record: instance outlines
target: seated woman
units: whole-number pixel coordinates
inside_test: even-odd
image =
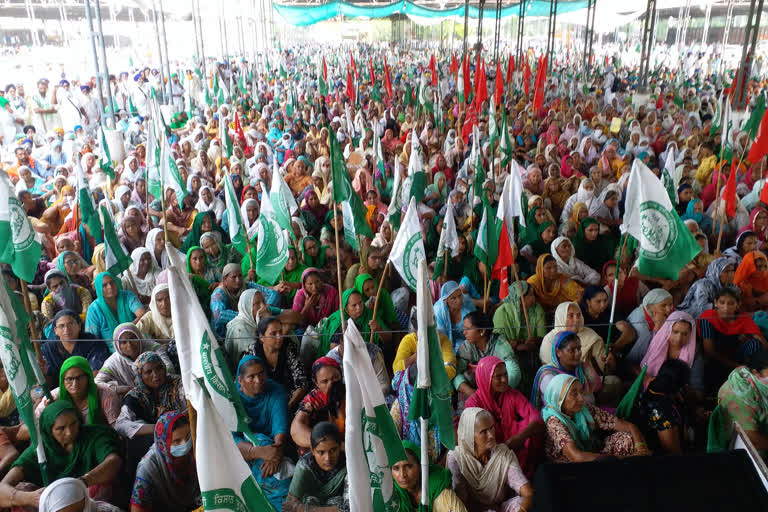
[[[752,355],[747,364],[734,369],[729,375],[726,381],[720,388],[718,394],[718,406],[713,414],[709,429],[710,435],[709,443],[716,448],[726,450],[730,441],[734,423],[738,422],[756,449],[761,451],[768,450],[768,383],[768,350],[763,350]],[[713,436],[720,442],[720,446],[715,446]],[[716,432],[717,436],[712,435]]]
[[[102,272],[95,279],[94,283],[97,299],[89,306],[85,326],[87,331],[105,341],[111,353],[115,352],[111,338],[115,328],[121,323],[139,321],[146,311],[145,308],[133,293],[122,290],[120,282],[107,272]]]
[[[537,261],[535,275],[528,278],[527,282],[533,287],[537,301],[543,308],[547,312],[552,312],[560,303],[568,301],[578,302],[581,298],[583,288],[574,281],[568,278],[563,274],[559,272],[556,261],[549,253],[540,255]]]
[[[153,290],[156,284],[157,277],[160,272],[159,268],[155,263],[150,251],[143,246],[134,250],[131,254],[132,262],[130,268],[130,273],[126,272],[123,274],[122,281],[123,289],[134,293],[141,303],[145,305],[149,304]]]
[[[61,511],[74,512],[82,511],[109,512],[121,512],[120,508],[106,502],[92,500],[89,496],[88,489],[81,479],[77,478],[65,477],[52,482],[47,486],[39,498],[39,512],[57,512]]]
[[[191,511],[201,507],[202,500],[195,463],[191,430],[186,412],[168,411],[158,417],[154,430],[154,442],[142,459],[137,469],[130,502],[130,512],[161,511],[166,510]]]
[[[219,339],[226,339],[226,324],[237,316],[236,308],[241,294],[247,289],[256,289],[261,291],[267,303],[272,306],[278,306],[280,302],[280,295],[272,289],[250,282],[245,281],[239,265],[231,263],[225,266],[222,275],[222,281],[211,295],[210,306],[212,317],[212,325],[214,332]]]
[[[440,292],[440,298],[434,305],[435,318],[437,330],[447,336],[451,341],[454,351],[456,351],[465,340],[463,322],[464,317],[469,313],[475,310],[475,305],[470,298],[455,281],[447,281],[442,286]]]
[[[403,328],[407,323],[407,314],[395,308],[390,293],[384,288],[379,288],[378,284],[370,274],[365,273],[359,275],[355,280],[355,289],[362,295],[365,305],[373,311],[378,293],[378,308],[377,313],[380,313],[382,321],[393,329],[398,330]]]
[[[464,316],[464,335],[466,340],[457,350],[457,371],[453,383],[456,390],[468,397],[477,390],[475,371],[476,366],[481,359],[487,356],[494,356],[504,361],[510,387],[516,387],[521,379],[520,368],[514,351],[506,340],[499,335],[493,333],[493,326],[489,317],[480,311],[474,311]]]
[[[742,293],[742,304],[745,312],[752,312],[768,308],[768,257],[763,253],[759,251],[753,251],[745,255],[742,261],[737,268],[734,275],[734,284],[740,288]]]
[[[556,376],[564,373],[576,377],[582,385],[583,392],[590,403],[595,403],[594,393],[602,388],[602,380],[600,374],[594,367],[591,362],[583,362],[580,337],[575,333],[567,330],[558,333],[552,343],[551,364],[545,364],[537,371],[531,393],[531,402],[538,410],[546,406],[545,397],[545,392],[550,381]]]
[[[574,253],[575,257],[579,259],[594,270],[602,269],[604,265],[607,261],[611,260],[616,246],[615,239],[601,233],[599,221],[591,217],[585,217],[579,224],[578,230],[573,240]]]
[[[747,254],[758,249],[759,240],[756,234],[750,230],[743,230],[737,237],[735,245],[723,251],[723,256],[728,258],[735,262],[738,265]]]
[[[345,389],[340,364],[328,357],[321,357],[312,364],[312,379],[315,387],[304,397],[295,416],[292,421],[290,431],[292,439],[301,452],[305,453],[311,449],[311,433],[313,426],[322,421],[329,421],[333,423],[343,432],[345,420],[345,411],[343,407],[343,402],[345,398]]]
[[[625,362],[638,366],[646,353],[654,335],[665,323],[667,319],[674,309],[673,298],[669,292],[661,288],[652,290],[643,298],[643,302],[627,317],[627,322],[634,328],[636,335],[636,340],[627,353]]]
[[[741,303],[740,290],[734,286],[723,286],[715,295],[715,308],[704,311],[698,320],[703,350],[706,359],[705,366],[705,383],[708,390],[717,389],[727,378],[731,371],[746,363],[752,355],[768,347],[768,343],[750,315],[739,313]]]
[[[625,261],[630,260],[634,260],[634,256],[630,253],[626,258],[622,258],[622,262],[618,272],[618,287],[616,301],[616,311],[624,315],[628,315],[640,305],[650,290],[638,276],[630,269],[628,277],[625,265]],[[602,270],[604,289],[608,296],[608,302],[613,303],[613,294],[615,290],[615,283],[617,266],[615,260],[610,260],[603,266]]]
[[[286,499],[283,504],[283,512],[303,512],[308,511],[341,512],[349,509],[345,490],[347,479],[346,463],[342,448],[344,439],[337,427],[329,422],[321,422],[313,427],[311,434],[311,451],[299,458]]]
[[[81,321],[84,321],[88,307],[92,301],[90,293],[87,289],[70,282],[68,276],[64,272],[57,269],[53,269],[48,271],[45,275],[44,280],[46,286],[50,293],[45,296],[40,304],[40,310],[46,320],[51,321],[58,312],[66,309],[74,312],[78,314]]]
[[[733,284],[737,265],[735,261],[725,257],[720,257],[712,261],[707,268],[705,278],[695,281],[687,293],[682,302],[678,305],[677,309],[687,312],[694,318],[698,318],[706,310],[712,308],[716,292],[723,286]]]
[[[521,467],[526,476],[532,476],[543,446],[544,425],[540,415],[523,394],[509,386],[507,372],[502,360],[494,356],[486,356],[478,362],[475,374],[478,389],[465,403],[465,407],[480,407],[491,413],[494,423],[496,439],[514,451]]]
[[[238,303],[238,315],[226,325],[227,333],[223,347],[230,364],[231,370],[235,370],[237,364],[248,351],[257,335],[258,320],[272,315],[273,311],[279,314],[279,308],[273,308],[266,305],[260,291],[253,289],[248,289],[241,294]]]
[[[405,370],[415,363],[417,358],[418,334],[418,323],[417,325],[418,314],[415,305],[411,311],[410,320],[409,325],[411,332],[403,337],[399,344],[393,363],[393,372],[396,373]],[[454,353],[449,338],[439,331],[438,336],[445,369],[447,376],[451,381],[456,375],[456,357]]]
[[[66,400],[56,400],[42,412],[39,422],[40,439],[47,462],[47,475],[50,482],[67,477],[79,478],[89,489],[89,494],[98,499],[108,499],[111,495],[111,485],[119,472],[122,461],[120,455],[121,449],[119,437],[113,429],[105,425],[83,425],[79,413],[73,404]],[[19,490],[16,486],[24,481],[41,488],[43,483],[36,447],[31,446],[24,450],[0,483],[0,507],[37,507],[43,488],[32,491]]]
[[[110,355],[109,349],[104,341],[89,333],[81,331],[80,319],[78,314],[70,310],[62,310],[57,313],[53,320],[53,328],[54,338],[42,344],[41,349],[46,368],[46,379],[51,387],[55,386],[59,379],[60,372],[65,360],[73,356],[80,356],[85,358],[89,363],[92,369],[99,370]]]
[[[83,423],[88,425],[101,424],[114,426],[119,414],[120,401],[116,393],[108,386],[104,384],[96,384],[88,361],[79,356],[72,356],[65,361],[60,372],[59,387],[51,391],[51,397],[54,401],[59,400],[66,400],[75,406],[79,412]],[[36,416],[41,416],[45,409],[52,403],[44,396],[35,411]]]
[[[680,359],[668,359],[662,364],[633,408],[632,419],[647,440],[651,451],[671,455],[680,455],[688,441],[687,426],[691,425],[691,421],[687,417],[684,393],[690,379],[690,366]]]
[[[136,445],[140,446],[144,443],[150,442],[159,416],[168,411],[186,411],[187,406],[180,376],[167,374],[166,367],[159,355],[153,352],[145,352],[136,358],[135,365],[138,377],[137,385],[126,394],[115,428],[121,434],[129,439],[134,440]]]
[[[200,246],[192,246],[188,251],[186,256],[187,272],[196,295],[206,315],[211,316],[209,311],[211,294],[218,284],[220,277],[216,267],[207,264],[206,252]]]
[[[224,266],[229,263],[233,263],[240,264],[242,260],[242,255],[236,250],[232,244],[224,244],[217,232],[208,232],[201,235],[199,244],[206,253],[208,263],[216,267],[220,274],[223,270]]]
[[[115,341],[115,352],[105,362],[95,378],[97,384],[106,384],[121,398],[138,384],[138,377],[134,362],[140,354],[153,351],[160,346],[156,343],[143,339],[136,326],[130,322],[119,325],[115,330],[113,337]],[[166,365],[171,364],[167,360]]]
[[[496,442],[494,420],[489,412],[476,407],[469,407],[462,412],[458,427],[457,445],[455,449],[448,453],[446,466],[452,475],[452,488],[464,504],[469,503],[471,512],[491,510],[506,512],[526,511],[531,509],[533,498],[533,488],[520,467],[515,453],[504,444]]]
[[[288,251],[288,259],[285,265],[284,269],[275,281],[270,282],[262,278],[257,279],[257,284],[267,287],[282,295],[283,299],[281,305],[292,306],[296,291],[302,287],[301,279],[302,273],[308,268],[298,261],[297,253],[295,248],[289,246]],[[241,263],[241,269],[245,275],[250,268],[250,262],[249,258],[245,258]]]
[[[56,268],[66,273],[70,282],[89,290],[93,290],[91,277],[93,270],[83,258],[77,253],[73,251],[65,251],[56,258]]]
[[[575,257],[573,246],[568,238],[564,236],[560,236],[553,241],[551,245],[551,254],[557,263],[558,270],[567,277],[576,282],[581,286],[596,285],[600,283],[600,276],[598,272],[590,267],[579,259]]]
[[[549,248],[556,237],[556,226],[551,221],[545,221],[538,225],[537,230],[530,234],[526,235],[527,237],[523,242],[523,246],[520,250],[520,254],[527,259],[531,267],[535,265],[539,256],[548,252]],[[542,209],[538,211],[546,211]]]
[[[169,342],[174,338],[169,287],[167,283],[162,283],[155,286],[152,292],[152,297],[149,306],[149,313],[144,315],[136,324],[140,332],[147,338],[155,341],[163,347],[166,347]]]
[[[251,472],[269,501],[280,511],[290,485],[290,472],[284,458],[284,450],[288,440],[289,429],[288,410],[288,398],[283,387],[267,376],[268,367],[263,359],[252,355],[246,355],[240,362],[237,369],[237,388],[243,405],[250,420],[249,424],[253,438],[241,432],[233,433],[234,438],[240,452],[251,468]]]
[[[249,353],[261,359],[265,364],[265,369],[267,376],[283,387],[288,396],[288,406],[291,411],[295,410],[310,388],[309,379],[305,372],[305,367],[300,359],[297,345],[289,338],[283,335],[283,326],[279,318],[267,315],[259,320],[257,330],[257,341],[249,348]]]
[[[622,458],[634,455],[647,455],[648,451],[643,436],[636,426],[586,402],[580,381],[571,375],[561,374],[551,379],[546,389],[545,396],[546,405],[542,412],[547,431],[545,450],[548,458],[554,462],[585,462],[597,460],[606,456],[618,457]]]
[[[373,342],[380,346],[391,341],[391,334],[388,327],[381,319],[381,315],[378,311],[375,319],[371,310],[365,306],[362,296],[356,289],[352,288],[345,291],[342,295],[342,302],[341,306],[344,310],[345,321],[353,320],[365,341],[370,340],[371,331],[374,331]],[[319,341],[315,357],[320,358],[327,355],[330,349],[341,343],[343,334],[341,330],[341,312],[337,310],[318,325]]]
[[[695,391],[704,391],[704,367],[701,355],[696,348],[696,323],[692,317],[685,312],[675,311],[666,320],[663,325],[655,334],[646,353],[637,369],[638,374],[641,368],[646,367],[646,383],[657,376],[661,367],[667,360],[676,359],[682,360],[691,370],[690,375],[691,379],[689,383]]]
[[[391,471],[394,482],[394,501],[401,511],[411,511],[420,509],[422,501],[422,471],[420,459],[421,455],[420,446],[410,441],[402,441],[403,447],[407,458],[392,465]],[[450,471],[437,464],[430,464],[428,470],[428,509],[435,512],[466,512],[466,508],[452,488],[452,477]]]
[[[595,285],[590,285],[585,290],[580,304],[580,308],[586,324],[592,325],[594,330],[602,340],[607,342],[608,338],[610,321],[609,295],[602,287]],[[610,330],[610,346],[620,351],[624,350],[635,341],[635,330],[623,319],[623,315],[617,313],[614,318],[613,326]]]
[[[339,307],[339,298],[337,288],[322,281],[320,270],[314,267],[309,267],[301,274],[301,288],[297,290],[293,300],[292,310],[301,313],[305,325],[315,326],[322,320],[337,311]],[[315,243],[310,240],[307,244]]]

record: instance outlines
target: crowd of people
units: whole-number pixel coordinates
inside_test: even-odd
[[[528,512],[536,498],[531,481],[538,465],[725,449],[737,421],[758,450],[768,450],[768,205],[761,201],[767,159],[745,159],[756,135],[746,127],[722,127],[720,115],[733,75],[661,68],[652,72],[649,101],[637,104],[637,70],[610,58],[578,76],[568,71],[564,54],[536,85],[537,56],[530,50],[523,61],[491,63],[489,54],[414,56],[407,48],[360,45],[330,52],[308,47],[285,48],[256,63],[238,59],[207,63],[208,77],[193,63],[170,76],[172,116],[162,122],[187,194],[180,203],[172,187],[153,197],[148,182],[152,98],[163,93],[157,69],[135,69],[111,78],[115,123],[125,158],[113,163],[115,179],[104,177],[101,129],[110,113],[92,92],[96,80],[40,79],[34,92],[11,83],[0,96],[2,163],[44,250],[35,279],[28,284],[28,299],[50,397],[41,392],[35,409],[50,482],[46,487],[26,428],[20,421],[4,369],[0,374],[0,508],[53,510],[195,510],[201,506],[190,422],[175,342],[167,270],[172,250],[185,258],[189,279],[224,352],[254,436],[233,432],[233,439],[261,489],[278,511],[347,511],[349,501],[344,452],[345,408],[343,322],[356,323],[408,458],[391,466],[399,510],[415,510],[422,497],[421,444],[427,443],[431,510]],[[431,274],[430,287],[445,371],[451,381],[456,447],[449,451],[433,426],[426,440],[409,414],[417,378],[417,295],[387,262],[408,204],[409,163],[413,151],[421,152],[426,172],[424,190],[412,190]],[[658,177],[671,168],[674,208],[702,249],[672,280],[639,273],[637,240],[621,233],[626,189],[635,159],[644,162]],[[495,211],[508,173],[522,172],[524,222],[517,222],[510,242],[515,261],[507,292],[475,252],[484,210]],[[285,269],[273,281],[257,274],[258,217],[278,172],[297,202]],[[96,202],[112,211],[120,243],[133,262],[120,276],[108,272],[102,233],[92,233],[77,199],[79,172],[87,179]],[[344,235],[344,213],[334,198],[332,148],[336,140],[342,149],[352,191],[364,206],[367,229],[356,251]],[[454,215],[459,253],[436,257],[447,213]],[[251,252],[242,254],[231,238],[232,212],[240,212]],[[750,77],[746,90],[750,110],[764,108],[765,80]],[[506,129],[516,163],[503,166],[497,127]],[[732,173],[738,186],[735,213],[720,199]],[[1,269],[8,288],[21,297],[22,283],[9,267]],[[231,186],[239,203],[232,210],[225,190]]]

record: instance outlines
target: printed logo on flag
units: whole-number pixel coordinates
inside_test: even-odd
[[[211,343],[207,332],[204,332],[200,348],[201,362],[206,380],[210,383],[211,387],[224,397],[231,398],[228,386],[217,373],[212,357],[214,355],[218,358],[219,354],[218,351],[214,354],[211,353]],[[223,361],[219,360],[219,364],[221,365]]]
[[[677,240],[678,234],[678,229],[677,222],[671,214],[660,204],[654,201],[645,201],[640,207],[641,228],[643,237],[646,243],[641,244],[645,257],[649,259],[660,260],[666,258]]]
[[[406,280],[412,289],[416,289],[417,283],[417,276],[413,274],[418,268],[419,261],[426,258],[422,241],[422,235],[420,231],[411,236],[411,237],[407,242],[404,252],[403,261],[403,266]]]
[[[27,221],[27,216],[20,202],[15,197],[9,197],[9,208],[11,232],[15,234],[12,238],[15,251],[20,252],[24,251],[30,247],[34,242],[34,231],[32,230],[31,223]]]

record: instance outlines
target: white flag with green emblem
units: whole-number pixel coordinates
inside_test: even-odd
[[[401,169],[399,159],[395,158],[393,178],[394,182],[392,193],[388,207],[387,215],[389,222],[396,231],[399,230],[401,213],[401,203],[402,188]]]
[[[226,171],[224,179],[226,210],[228,221],[228,233],[233,245],[241,255],[247,254],[246,230],[240,208],[238,199],[233,187],[230,174]]]
[[[347,321],[344,342],[343,364],[346,393],[345,448],[349,493],[350,510],[357,512],[382,512],[395,509],[395,493],[391,469],[394,464],[405,459],[405,453],[374,371],[365,343],[354,322]]]
[[[641,274],[651,277],[674,280],[678,280],[680,270],[692,260],[701,250],[699,245],[679,217],[663,184],[649,168],[638,159],[635,158],[627,187],[626,214],[621,228],[622,232],[629,233],[639,241],[639,256],[638,269]]]
[[[464,86],[464,66],[462,61],[459,65],[457,76],[457,93],[460,106],[461,105],[465,105],[466,101]]]
[[[167,138],[163,134],[161,137],[161,147],[160,164],[161,178],[164,188],[170,187],[174,190],[180,209],[183,200],[187,194],[186,186],[174,158]]]
[[[500,137],[500,150],[501,160],[500,164],[502,169],[506,168],[511,162],[513,158],[513,153],[514,149],[507,125],[507,117],[502,111],[502,121]]]
[[[418,262],[426,258],[422,234],[415,199],[411,198],[408,209],[395,239],[389,258],[403,279],[413,291],[417,291]]]
[[[146,154],[146,177],[148,190],[150,194],[157,199],[160,199],[162,192],[162,181],[160,167],[160,152],[159,133],[157,125],[159,124],[159,118],[153,117],[152,122],[148,122]],[[154,105],[157,101],[154,97],[149,100],[152,102],[151,108],[153,112],[159,112],[159,107]]]
[[[378,128],[377,123],[378,122],[374,121],[372,126],[373,136],[374,164],[383,177],[386,176],[385,171],[385,165],[383,151],[380,138],[378,134]]]
[[[37,457],[44,485],[50,483],[46,471],[46,458],[42,443],[39,443],[39,427],[34,413],[33,390],[40,386],[45,387],[45,379],[36,361],[36,356],[28,335],[27,326],[30,320],[19,298],[10,290],[4,278],[0,286],[0,359],[22,423],[28,427],[31,446],[36,447]]]
[[[496,115],[495,94],[491,94],[490,99],[490,107],[488,120],[489,132],[489,138],[491,149],[491,158],[493,158],[494,147],[496,142],[499,138],[499,132],[497,124]]]
[[[0,171],[0,262],[10,264],[15,275],[27,282],[32,282],[36,274],[42,251],[42,246],[36,239],[35,232],[25,211],[23,206],[12,191],[11,183],[6,173]]]
[[[273,161],[273,167],[271,188],[269,194],[271,205],[274,209],[274,216],[281,229],[287,230],[292,233],[291,217],[298,211],[298,206],[294,197],[290,189],[278,169],[276,157]]]
[[[269,194],[262,194],[260,213],[258,219],[257,236],[256,275],[268,282],[275,282],[284,269],[289,257],[288,245],[276,217],[275,211],[271,203]]]
[[[182,256],[175,251],[169,251],[170,264],[168,280],[174,333],[179,357],[180,372],[186,396],[198,415],[195,457],[203,505],[206,511],[223,510],[249,512],[271,511],[275,510],[262,492],[235,444],[231,432],[240,432],[252,439],[247,417],[223,352],[213,333],[189,279]]]

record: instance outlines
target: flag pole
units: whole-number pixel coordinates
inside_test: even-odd
[[[483,299],[484,297],[483,306],[483,313],[485,313],[487,309],[487,305],[490,288],[490,285],[488,277],[488,265],[485,265],[484,282],[484,290]]]
[[[29,325],[32,337],[36,340],[39,340],[39,334],[34,320],[31,318],[33,313],[31,308],[30,299],[29,301],[27,282],[20,278],[22,296],[24,307],[28,315],[30,315],[30,323]],[[33,343],[35,353],[38,359],[38,363],[42,369],[42,355],[40,345],[39,343]]]
[[[524,316],[524,318],[528,335],[528,338],[531,338],[531,330],[529,318],[526,305],[525,306],[524,296],[522,291],[522,287],[520,283],[519,276],[516,268],[516,264],[513,263],[512,267],[515,279],[516,287],[517,287]]]
[[[388,260],[383,270],[380,280],[378,289],[376,294],[373,311],[372,319],[375,321],[381,292],[387,273],[390,267],[390,261]],[[370,343],[373,343],[374,339],[375,331],[371,328],[370,337]]]
[[[610,317],[609,321],[608,332],[606,339],[606,355],[609,353],[613,323],[614,323],[616,305],[617,299],[620,268],[621,258],[626,247],[629,234],[625,233],[623,242],[617,258],[614,279],[614,285]],[[607,366],[604,362],[602,372],[602,381],[605,382]]]
[[[346,332],[344,313],[344,308],[341,300],[342,296],[342,286],[340,262],[339,245],[339,235],[337,227],[337,204],[334,199],[333,203],[334,223],[334,233],[336,258],[337,276],[337,283],[339,298],[339,309],[341,322],[342,332]]]
[[[421,473],[421,504],[427,507],[430,505],[429,499],[429,467],[428,444],[428,425],[429,421],[428,418],[420,417],[420,437],[421,441],[420,445]],[[422,340],[422,343],[426,343],[428,340]]]
[[[720,216],[718,211],[716,210],[715,214],[715,218],[721,217],[718,233],[717,243],[716,246],[715,253],[719,253],[721,246],[721,241],[724,229],[723,225],[727,219],[726,218],[726,214],[724,210]],[[730,171],[733,172],[733,170]]]

